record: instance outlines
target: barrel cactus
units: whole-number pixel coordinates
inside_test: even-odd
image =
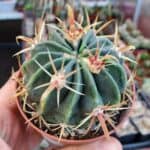
[[[21,69],[22,77],[18,80],[19,86],[17,91],[17,95],[21,101],[21,105],[23,110],[34,124],[46,132],[62,138],[73,139],[83,139],[97,136],[103,133],[107,136],[109,136],[109,130],[115,127],[115,122],[116,116],[119,110],[126,109],[128,102],[124,100],[126,99],[125,93],[127,85],[127,74],[124,67],[124,61],[122,55],[114,43],[105,36],[99,35],[97,34],[108,25],[111,21],[103,25],[99,22],[95,22],[84,27],[82,25],[82,21],[79,22],[75,21],[73,10],[69,5],[67,5],[68,11],[68,19],[66,23],[57,18],[60,27],[53,25],[45,25],[45,21],[41,21],[40,28],[33,39],[21,36],[18,37],[17,40],[21,39],[27,42],[30,46],[16,54],[18,55],[22,53],[29,53],[29,57],[22,64]],[[44,30],[47,26],[51,30],[45,39]]]

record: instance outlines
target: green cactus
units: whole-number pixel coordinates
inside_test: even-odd
[[[127,85],[127,75],[124,67],[124,63],[119,53],[113,43],[107,38],[96,35],[95,25],[96,26],[100,24],[98,22],[87,26],[83,28],[82,26],[75,21],[73,11],[69,5],[68,8],[68,17],[69,27],[65,26],[64,22],[58,19],[63,28],[61,29],[57,27],[51,26],[50,34],[47,40],[42,39],[43,28],[46,24],[42,22],[41,26],[41,30],[33,40],[20,36],[17,38],[28,41],[32,46],[18,53],[19,54],[25,52],[30,51],[30,58],[25,61],[22,66],[22,74],[23,76],[22,81],[19,85],[21,90],[17,94],[23,101],[23,110],[31,117],[30,120],[39,120],[38,128],[43,128],[44,125],[51,133],[64,138],[66,134],[72,137],[77,133],[83,136],[87,135],[87,132],[80,133],[81,129],[85,130],[88,128],[91,132],[95,126],[98,130],[99,126],[98,119],[101,126],[99,130],[103,130],[104,134],[108,137],[107,121],[112,127],[111,117],[107,119],[104,112],[111,112],[113,109],[118,110],[122,107],[122,96],[125,92],[125,89]],[[38,40],[38,43],[34,42]]]

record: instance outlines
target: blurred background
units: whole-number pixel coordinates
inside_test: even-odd
[[[123,145],[125,150],[150,149],[150,144],[150,0],[0,0],[0,52],[1,50],[0,59],[0,87],[6,82],[11,74],[12,69],[17,70],[18,68],[18,64],[17,60],[13,55],[26,45],[24,43],[16,44],[16,36],[20,35],[24,35],[30,37],[34,37],[34,29],[35,25],[43,14],[45,11],[47,22],[57,24],[56,16],[65,21],[67,14],[65,7],[66,3],[70,3],[75,9],[76,18],[80,14],[85,15],[85,10],[87,10],[90,17],[90,22],[94,21],[98,14],[98,19],[105,22],[113,19],[117,19],[119,27],[120,39],[122,40],[123,44],[134,45],[136,49],[129,56],[137,61],[137,65],[132,63],[128,63],[131,70],[135,70],[135,80],[137,91],[137,98],[136,105],[134,111],[130,117],[125,123],[121,129],[114,135],[121,141]],[[109,33],[113,32],[111,25],[108,29],[103,31],[105,33]]]

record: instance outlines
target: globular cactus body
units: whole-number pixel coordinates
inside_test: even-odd
[[[121,93],[124,90],[126,82],[126,74],[123,65],[117,60],[112,59],[108,66],[104,66],[100,72],[96,73],[92,73],[88,65],[87,61],[91,58],[86,56],[81,56],[85,50],[84,49],[93,42],[90,37],[91,42],[87,41],[81,41],[85,44],[81,44],[82,50],[79,46],[79,50],[82,51],[81,53],[75,50],[69,49],[69,44],[67,47],[67,43],[58,41],[53,41],[52,38],[50,42],[48,41],[36,46],[31,56],[31,60],[24,63],[23,66],[23,72],[30,99],[32,102],[37,101],[39,104],[39,110],[40,108],[40,103],[45,103],[43,107],[41,108],[46,120],[50,122],[57,123],[65,123],[70,124],[73,122],[80,123],[72,118],[75,113],[77,116],[81,117],[81,111],[83,115],[91,111],[95,108],[100,105],[111,104],[115,104],[120,102],[121,98]],[[41,85],[45,83],[50,83],[51,77],[39,66],[42,65],[45,70],[50,73],[54,74],[51,61],[49,59],[49,55],[51,55],[54,64],[58,73],[61,69],[61,66],[64,60],[64,71],[68,73],[76,69],[76,73],[66,80],[66,81],[75,83],[75,85],[67,85],[69,86],[78,92],[85,94],[83,95],[77,94],[77,93],[64,88],[60,93],[60,103],[58,108],[57,104],[57,89],[49,90],[46,97],[41,99],[43,93],[47,88],[50,84],[46,87],[42,87],[38,89],[33,89],[36,87]],[[103,48],[106,49],[108,53],[110,52],[115,54],[115,50],[111,50],[111,49],[104,46]],[[59,44],[65,45],[66,52],[64,52]],[[103,39],[103,42],[99,44],[102,45],[109,39]],[[94,54],[97,48],[95,44],[91,49],[95,49]],[[97,43],[97,39],[93,34],[94,38],[94,42]],[[103,54],[103,49],[98,50]],[[61,35],[56,35],[61,39],[62,39]],[[80,109],[77,114],[76,109]],[[59,49],[58,53],[54,50]],[[108,45],[112,48],[113,45]],[[56,45],[51,44],[54,42]],[[101,63],[99,67],[102,67]],[[77,120],[81,120],[78,117]],[[66,53],[66,58],[64,57]],[[95,57],[93,53],[93,58]],[[99,57],[104,57],[100,55]],[[50,54],[47,52],[50,51]],[[87,35],[86,34],[85,40]]]
[[[87,114],[91,113],[96,109],[100,107],[119,105],[121,102],[121,97],[124,92],[126,86],[127,78],[126,72],[123,64],[123,60],[120,58],[119,54],[111,41],[105,37],[97,36],[94,29],[89,29],[85,32],[81,32],[82,35],[77,34],[80,30],[75,30],[75,26],[70,27],[71,32],[68,35],[65,29],[63,33],[56,30],[51,30],[51,34],[47,41],[43,41],[38,44],[36,44],[30,53],[30,59],[26,60],[23,64],[22,68],[23,80],[27,92],[27,98],[26,102],[30,105],[34,104],[36,110],[44,119],[48,124],[62,124],[74,126],[77,126],[82,122],[83,127],[84,128],[88,127],[82,121],[86,118]],[[74,20],[70,20],[69,24],[74,24]],[[68,36],[64,36],[65,33]],[[72,33],[74,35],[69,35]]]

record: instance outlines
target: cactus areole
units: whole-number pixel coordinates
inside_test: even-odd
[[[113,22],[113,20],[103,24],[96,21],[90,25],[87,15],[87,26],[82,27],[82,18],[79,22],[75,21],[73,10],[69,5],[67,5],[68,13],[68,19],[66,23],[59,19],[57,19],[59,24],[58,26],[47,24],[43,21],[41,23],[35,34],[35,38],[31,39],[20,35],[17,39],[23,40],[28,43],[29,47],[20,51],[16,55],[29,52],[30,57],[23,62],[21,69],[22,77],[18,79],[18,87],[16,95],[19,96],[20,106],[28,118],[28,121],[33,123],[37,127],[45,132],[61,139],[71,139],[76,140],[94,138],[104,134],[108,138],[110,131],[119,123],[118,115],[120,117],[122,111],[129,109],[132,103],[133,91],[130,85],[131,78],[128,77],[124,66],[124,58],[126,58],[121,52],[116,42],[118,37],[116,31],[113,40],[108,39],[109,35],[103,35],[99,34],[108,24]],[[45,28],[49,28],[49,32],[45,37]]]

